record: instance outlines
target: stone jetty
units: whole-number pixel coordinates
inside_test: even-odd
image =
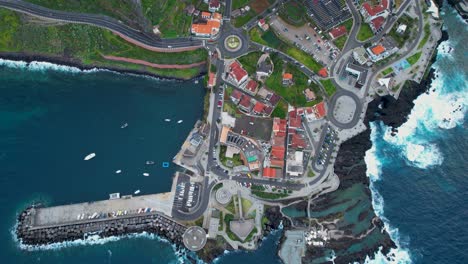
[[[35,215],[40,208],[33,207],[29,207],[18,216],[18,224],[16,232],[19,240],[25,245],[45,245],[58,242],[71,241],[79,239],[85,239],[92,235],[97,235],[102,238],[107,237],[146,232],[159,235],[178,245],[183,245],[182,237],[187,228],[158,212],[152,212],[141,214],[134,214],[116,217],[97,219],[88,219],[70,222],[58,223],[51,225],[35,225]]]

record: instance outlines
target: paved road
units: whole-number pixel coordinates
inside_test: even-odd
[[[226,0],[224,16],[223,19],[227,21],[230,21],[232,8],[232,0]]]
[[[18,0],[0,0],[0,7],[4,7],[12,10],[43,18],[51,19],[73,23],[86,24],[108,29],[142,44],[155,48],[174,50],[193,47],[202,47],[202,41],[189,38],[163,39],[160,39],[150,33],[143,32],[130,27],[113,18],[104,15],[67,12],[45,8],[40,6]]]

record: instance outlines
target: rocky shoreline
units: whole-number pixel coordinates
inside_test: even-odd
[[[200,72],[200,74],[189,79],[185,79],[173,77],[161,76],[147,71],[135,70],[118,67],[106,67],[91,65],[84,65],[78,60],[71,58],[60,56],[49,56],[41,54],[36,54],[21,52],[11,53],[13,52],[0,52],[0,58],[3,59],[15,61],[23,61],[27,63],[30,63],[34,61],[43,62],[47,62],[59,65],[74,67],[84,71],[89,70],[97,69],[102,70],[107,70],[116,72],[124,74],[131,74],[143,76],[147,76],[155,78],[162,80],[183,81],[187,81],[191,80],[198,79],[206,75],[206,69]]]
[[[335,263],[363,262],[367,256],[372,257],[380,250],[384,255],[388,254],[391,249],[397,247],[384,228],[382,220],[376,216],[371,203],[371,191],[369,187],[369,179],[366,175],[367,168],[364,159],[365,153],[373,146],[370,137],[371,130],[367,130],[342,144],[337,156],[334,169],[340,180],[340,186],[336,191],[318,198],[312,202],[311,211],[321,211],[328,210],[334,206],[344,205],[346,209],[340,213],[328,215],[320,219],[325,223],[325,227],[330,230],[342,231],[342,238],[330,241],[325,248],[309,248],[302,263],[310,263],[314,260],[327,257],[327,250],[333,250],[336,254]],[[408,81],[397,100],[390,96],[378,97],[368,105],[364,123],[368,128],[370,122],[379,121],[392,128],[394,132],[406,121],[414,106],[413,101],[421,94],[428,91],[435,76],[435,69],[429,68],[425,79],[419,83]],[[367,209],[359,213],[357,222],[348,225],[328,224],[334,221],[338,223],[348,211],[354,210],[359,203],[353,203],[345,199],[339,199],[340,193],[345,194],[360,185],[364,186],[361,197],[353,197],[353,200],[369,200]],[[357,225],[367,224],[367,230],[358,234],[352,234]],[[362,249],[355,252],[347,252],[351,247],[356,245]],[[447,32],[443,32],[442,38],[438,42],[438,44],[448,39]],[[433,64],[436,58],[436,51],[429,65]],[[366,242],[367,237],[372,238],[373,243]],[[297,206],[302,208],[302,204]]]

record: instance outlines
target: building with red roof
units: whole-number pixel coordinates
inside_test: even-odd
[[[271,162],[271,166],[283,168],[284,167],[285,151],[285,147],[283,146],[273,146],[271,150],[270,161]]]
[[[365,2],[362,6],[360,11],[363,16],[366,20],[366,22],[370,21],[371,19],[376,17],[378,16],[382,16],[386,17],[388,15],[390,7],[389,4],[389,0],[381,0],[381,3],[377,5],[373,6],[372,7],[370,2]]]
[[[282,132],[286,132],[286,125],[287,123],[285,119],[281,119],[277,117],[276,116],[273,120],[273,133]]]
[[[239,106],[240,109],[244,111],[249,113],[252,110],[251,97],[247,95],[244,95],[240,101]]]
[[[284,73],[283,75],[282,82],[284,86],[288,86],[293,84],[293,75],[290,73]]]
[[[213,88],[215,86],[216,82],[216,74],[212,72],[210,72],[209,75],[208,86],[209,88]]]
[[[238,104],[242,98],[243,94],[243,93],[238,90],[234,90],[231,95],[230,97],[232,101],[236,104]]]
[[[250,93],[254,95],[257,93],[258,84],[255,80],[251,79],[247,82],[247,85],[245,86],[245,90]]]
[[[273,168],[269,167],[267,167],[263,169],[263,177],[271,178],[275,178],[279,175],[278,173],[278,169]]]
[[[233,61],[229,66],[229,73],[228,78],[233,84],[237,86],[241,86],[248,78],[248,73],[242,68],[241,64],[237,61]]]
[[[330,30],[329,34],[332,39],[335,39],[340,37],[344,35],[346,35],[347,31],[345,26],[341,25],[341,26],[336,27],[331,30]]]
[[[326,114],[325,104],[323,101],[319,103],[314,106],[315,114],[317,118],[318,119],[323,118]]]
[[[289,142],[289,146],[294,149],[303,149],[307,147],[307,144],[304,138],[299,135],[295,133],[289,136],[291,137]]]
[[[378,33],[382,27],[385,21],[385,18],[381,16],[380,16],[373,19],[369,22],[369,24],[374,34]]]
[[[296,116],[298,117],[290,118],[289,121],[289,128],[292,129],[297,130],[301,130],[302,128],[302,121],[300,116]]]
[[[255,114],[259,114],[263,113],[264,109],[265,109],[265,105],[259,101],[257,101],[254,106],[253,111]]]
[[[325,78],[326,77],[328,76],[328,72],[326,68],[323,68],[319,70],[318,75]]]
[[[208,3],[209,9],[209,11],[214,12],[219,11],[221,5],[219,1],[220,0],[209,0],[209,5]]]
[[[263,31],[267,31],[269,29],[269,25],[266,23],[265,18],[264,20],[263,18],[259,20],[257,24]]]

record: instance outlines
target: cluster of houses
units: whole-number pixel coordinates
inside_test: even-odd
[[[310,157],[310,149],[305,129],[304,130],[303,119],[305,119],[309,122],[323,118],[326,114],[325,104],[322,102],[312,107],[295,108],[288,112],[288,119],[274,118],[270,143],[271,147],[270,153],[267,157],[265,163],[266,165],[263,170],[263,177],[272,178],[280,177],[285,169],[287,177],[298,177],[303,176],[307,167],[308,157]]]
[[[372,5],[369,1],[362,4],[360,11],[363,17],[365,22],[368,23],[375,35],[382,30],[385,22],[386,17],[390,14],[390,0],[381,0],[380,4],[376,5]]]
[[[198,17],[197,15],[197,20],[192,23],[191,29],[191,33],[199,37],[213,38],[220,32],[220,28],[222,24],[222,14],[214,12],[213,13],[202,11]]]
[[[263,87],[259,89],[259,81],[262,81],[272,73],[273,69],[273,65],[268,54],[263,54],[259,59],[257,66],[257,70],[255,74],[255,78],[249,76],[246,70],[244,69],[239,61],[235,60],[228,64],[226,70],[227,74],[225,80],[236,88],[232,93],[230,97],[233,103],[238,106],[239,109],[245,113],[257,116],[270,116],[279,100],[280,100],[280,97],[272,92]],[[253,97],[257,95],[263,100],[258,100]]]

